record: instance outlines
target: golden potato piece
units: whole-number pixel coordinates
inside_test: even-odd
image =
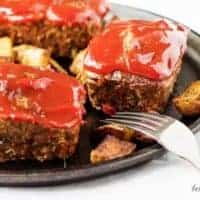
[[[96,131],[98,133],[106,135],[112,135],[118,138],[119,139],[127,141],[131,141],[136,135],[136,134],[135,130],[131,129],[121,125],[115,124],[107,124],[109,125],[104,125],[97,128]]]
[[[83,64],[84,58],[87,52],[86,50],[83,50],[81,51],[76,55],[72,64],[70,67],[71,74],[72,73],[76,75],[81,74],[83,70]]]
[[[200,113],[200,81],[195,81],[187,88],[186,89],[181,95],[173,99],[173,102],[178,111],[182,114],[186,116],[192,116],[199,115]]]
[[[96,149],[92,150],[90,156],[90,160],[92,164],[98,164],[102,162],[111,160],[124,157],[129,155],[136,149],[136,145],[132,143],[126,141],[122,141],[117,138],[113,136],[107,135],[103,141],[98,145]]]
[[[47,50],[36,47],[29,45],[21,45],[14,47],[15,58],[17,62],[21,63],[19,64],[29,65],[33,67],[34,67],[41,69],[50,69],[50,64],[49,66],[50,60],[50,56]]]
[[[85,50],[83,50],[77,54],[77,55],[74,59],[71,66],[70,67],[70,72],[75,75],[76,75],[76,78],[83,84],[85,84],[88,80],[88,75],[84,69],[83,70],[84,62],[83,64],[85,56],[87,52],[86,48]]]
[[[9,61],[9,62],[13,61],[13,53],[12,44],[12,40],[8,37],[3,37],[1,38],[0,39],[0,62],[4,62],[7,61],[5,62]]]
[[[111,135],[117,137],[118,139],[128,141],[139,142],[145,145],[147,145],[154,144],[155,142],[153,139],[141,133],[130,128],[126,127],[122,125],[116,124],[112,123],[114,124],[109,124],[101,126],[96,129],[96,133],[98,134],[107,135]]]

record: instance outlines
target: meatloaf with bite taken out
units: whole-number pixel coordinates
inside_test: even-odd
[[[103,32],[92,39],[87,48],[78,55],[71,67],[71,71],[77,74],[77,76],[86,86],[90,101],[95,109],[102,110],[107,114],[111,114],[117,111],[138,111],[149,112],[151,111],[162,112],[167,104],[169,97],[172,92],[181,68],[182,58],[186,49],[188,31],[184,26],[175,24],[163,19],[153,21],[135,20],[122,21],[117,20],[108,25]]]
[[[78,50],[86,47],[89,41],[94,35],[100,31],[103,25],[103,19],[109,9],[109,6],[107,0],[60,0],[58,1],[52,0],[0,0],[0,37],[5,36],[10,36],[15,44],[29,44],[46,49],[55,56],[73,56]]]
[[[85,101],[85,91],[82,85],[75,79],[65,74],[55,72],[36,69],[29,66],[14,64],[2,64],[0,66],[0,162],[4,162],[14,160],[23,160],[28,159],[41,161],[50,160],[55,158],[66,159],[74,153],[79,139],[79,130],[83,120],[83,115],[85,111],[83,105]]]

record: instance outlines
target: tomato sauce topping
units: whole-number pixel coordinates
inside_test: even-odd
[[[82,123],[82,117],[85,111],[83,105],[85,98],[85,92],[83,86],[79,84],[77,80],[67,75],[50,71],[43,71],[22,65],[12,64],[0,64],[0,119],[10,119],[18,121],[26,121],[39,124],[44,127],[63,128],[70,128],[81,123]]]
[[[0,0],[0,22],[4,22],[13,24],[14,23],[39,22],[37,21],[42,20],[46,20],[51,23],[64,24],[70,25],[76,23],[83,23],[89,20],[99,23],[101,18],[108,12],[109,6],[107,0]]]
[[[87,54],[84,61],[84,68],[88,71],[103,75],[116,71],[120,71],[145,77],[150,79],[157,80],[165,79],[171,75],[176,65],[183,55],[186,49],[187,41],[188,29],[181,25],[176,25],[166,20],[161,19],[154,21],[135,20],[123,21],[117,21],[113,22],[100,34],[91,40],[87,50]]]

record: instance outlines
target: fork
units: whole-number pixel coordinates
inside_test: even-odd
[[[107,124],[113,123],[117,124],[122,125],[135,130],[153,139],[167,150],[188,161],[194,166],[200,170],[200,153],[198,144],[194,135],[190,129],[185,125],[179,121],[173,118],[168,116],[155,113],[150,113],[128,112],[118,112],[107,119],[101,121]]]

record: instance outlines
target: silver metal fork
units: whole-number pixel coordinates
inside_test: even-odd
[[[190,162],[194,166],[200,170],[200,153],[198,144],[194,135],[189,128],[179,121],[171,117],[164,115],[152,113],[123,112],[119,112],[109,118],[101,121],[108,124],[113,123],[120,124],[128,127],[140,132],[153,139],[167,150]]]

